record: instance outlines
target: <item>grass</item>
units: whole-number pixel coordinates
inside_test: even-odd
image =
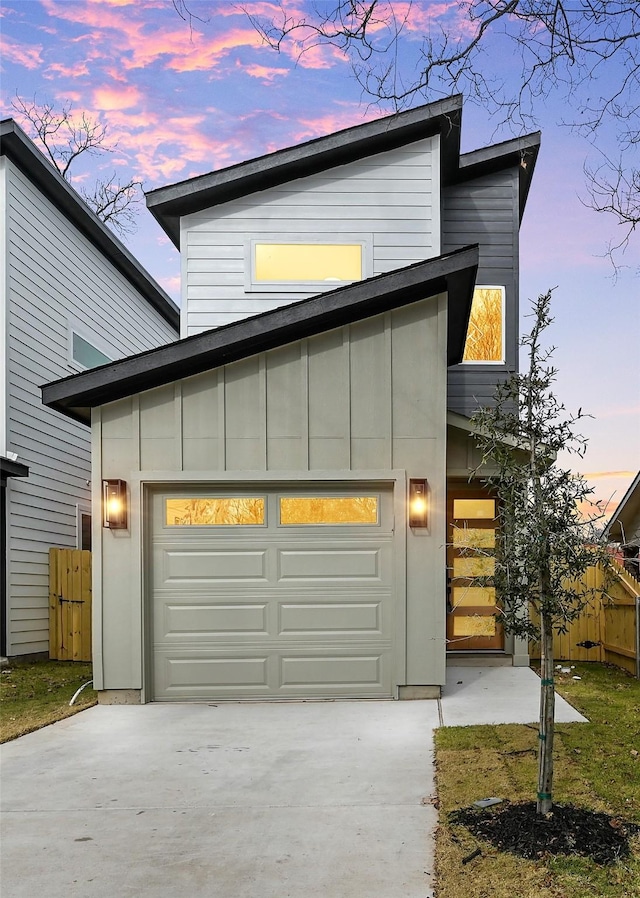
[[[69,703],[78,688],[92,679],[92,667],[90,663],[41,660],[37,661],[20,661],[13,662],[0,670],[0,742],[5,742],[67,717],[96,704],[98,698],[91,687],[85,688],[71,708]]]
[[[482,797],[497,796],[513,801],[535,800],[537,773],[537,726],[503,725],[499,726],[445,727],[436,731],[436,762],[440,817],[436,848],[437,898],[577,898],[588,895],[606,898],[640,898],[640,838],[634,839],[634,857],[611,867],[600,867],[588,859],[559,856],[532,861],[505,854],[472,836],[464,827],[448,825],[447,814],[455,808],[466,807]],[[589,724],[556,724],[554,800],[608,813],[640,824],[640,682],[619,669],[597,664],[577,664],[569,676],[558,676],[556,690],[589,719]],[[463,860],[479,847],[481,855],[463,864]]]

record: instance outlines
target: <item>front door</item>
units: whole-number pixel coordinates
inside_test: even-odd
[[[448,515],[447,566],[448,580],[447,651],[463,651],[504,650],[504,629],[496,620],[497,605],[492,576],[494,572],[497,519],[497,500],[484,489],[458,487],[449,489],[447,503]]]

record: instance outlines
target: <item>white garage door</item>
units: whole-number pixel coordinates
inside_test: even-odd
[[[157,700],[392,696],[395,616],[393,586],[393,510],[391,489],[359,487],[307,491],[288,489],[189,490],[156,492],[152,498],[152,600],[153,696]]]

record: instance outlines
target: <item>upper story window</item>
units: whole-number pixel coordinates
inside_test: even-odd
[[[473,364],[499,364],[505,362],[505,328],[504,324],[505,306],[505,288],[500,286],[480,286],[475,289],[473,299],[465,348],[463,362]]]
[[[317,241],[303,242],[294,238],[284,239],[277,241],[252,240],[249,247],[250,269],[247,273],[246,289],[255,291],[284,290],[313,292],[324,287],[332,289],[370,276],[372,269],[371,243],[368,239],[354,242],[328,243]]]
[[[94,344],[94,338],[89,339],[84,335],[78,332],[75,327],[70,327],[69,340],[69,360],[75,367],[79,367],[85,369],[91,369],[111,362],[114,360]]]

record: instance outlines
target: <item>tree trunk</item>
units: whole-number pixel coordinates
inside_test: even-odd
[[[555,704],[554,677],[553,638],[552,618],[543,610],[541,616],[541,682],[540,705],[538,763],[538,780],[537,813],[543,815],[550,813],[553,807],[552,795],[553,775],[554,710]]]

